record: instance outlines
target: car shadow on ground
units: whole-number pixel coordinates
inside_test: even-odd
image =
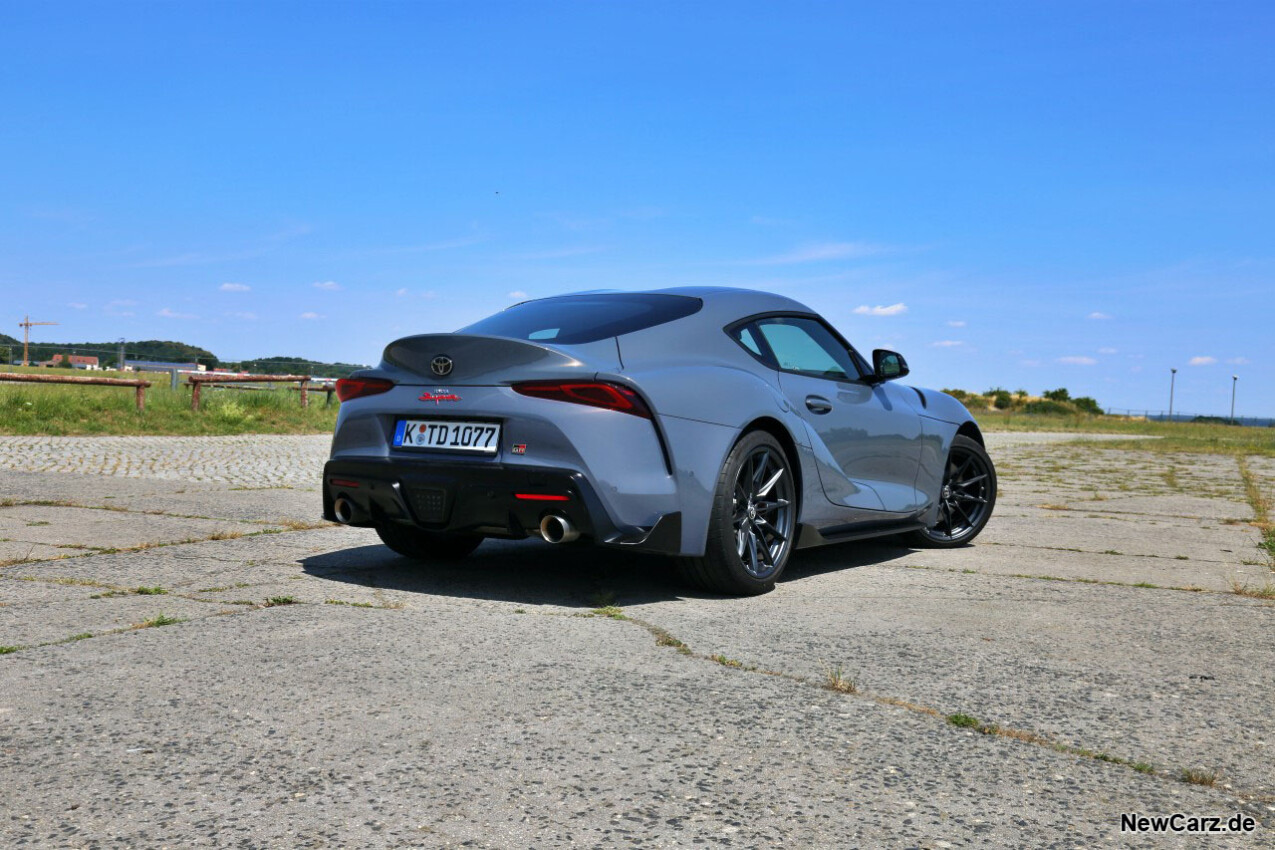
[[[467,558],[459,561],[422,563],[398,555],[382,545],[361,546],[310,556],[300,561],[305,573],[320,579],[360,586],[432,595],[527,604],[587,608],[611,604],[622,606],[683,599],[725,598],[693,588],[681,579],[673,562],[668,558],[584,545],[554,545],[531,539],[522,541],[487,541]],[[825,574],[893,561],[912,551],[898,543],[869,541],[803,550],[793,554],[781,582],[791,584]]]

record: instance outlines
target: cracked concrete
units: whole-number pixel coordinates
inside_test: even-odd
[[[799,552],[777,591],[759,599],[726,599],[687,592],[662,560],[579,547],[489,541],[464,563],[424,566],[392,555],[371,532],[330,526],[292,530],[318,514],[317,473],[327,438],[286,438],[237,456],[225,438],[120,441],[0,444],[0,558],[30,558],[0,569],[0,645],[18,649],[0,657],[0,776],[7,790],[0,840],[5,846],[296,846],[329,847],[725,846],[1072,847],[1111,841],[1134,847],[1191,846],[1188,837],[1120,834],[1119,813],[1224,815],[1244,810],[1266,822],[1254,836],[1211,836],[1213,846],[1264,846],[1275,818],[1270,631],[1275,604],[1229,593],[1233,577],[1259,584],[1272,575],[1233,459],[1105,449],[1059,441],[1064,435],[991,435],[1004,489],[996,517],[976,546],[948,552],[910,550],[886,541]],[[942,716],[959,713],[1038,737],[1036,743],[951,726]],[[687,644],[689,655],[658,644],[648,627],[591,613],[607,604]],[[818,686],[833,667],[857,681],[859,694],[834,693]],[[1217,776],[1213,788],[1179,782],[1184,767]],[[57,546],[129,547],[158,543],[162,546],[106,555]],[[1254,457],[1248,465],[1269,490],[1275,465]],[[132,630],[160,614],[183,622]]]

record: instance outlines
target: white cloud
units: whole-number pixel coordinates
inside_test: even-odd
[[[965,320],[951,320],[946,323],[949,327],[957,328],[961,328],[966,327],[967,323]]]
[[[1247,358],[1243,357],[1236,357],[1227,360],[1226,363],[1234,365],[1249,365],[1252,361]]]
[[[71,302],[67,306],[74,309],[81,310],[86,309],[88,305],[84,303],[76,302]]]
[[[313,287],[325,291],[338,291],[343,288],[337,283],[333,281],[324,281],[322,282],[317,282],[313,283]]]
[[[318,320],[325,317],[313,311],[307,311],[300,314],[299,318],[307,320]]]
[[[957,347],[964,345],[964,341],[948,340],[942,340],[931,343],[932,347],[948,348]]]
[[[513,300],[524,300],[529,297],[526,292],[519,290],[515,290],[508,293],[508,297]]]
[[[1098,353],[1104,355],[1113,355],[1118,353],[1117,349],[1110,347],[1104,347],[1098,349]]]
[[[398,297],[403,297],[409,294],[407,288],[400,288],[395,291],[395,295]]]
[[[1214,357],[1208,356],[1197,356],[1191,358],[1189,361],[1189,365],[1194,366],[1200,366],[1216,364],[1218,360]]]
[[[1087,318],[1093,320],[1109,320],[1113,318],[1113,316],[1102,312],[1095,311],[1088,314]]]
[[[193,314],[185,313],[174,311],[168,308],[163,308],[156,313],[159,317],[178,319],[194,319],[198,317]]]
[[[1087,356],[1067,356],[1058,358],[1056,362],[1067,365],[1076,365],[1091,366],[1097,363],[1097,359]]]
[[[890,249],[884,246],[860,242],[834,242],[803,245],[787,253],[750,261],[751,265],[788,265],[839,259],[854,259],[887,253]]]
[[[872,306],[864,305],[854,308],[853,313],[859,315],[886,316],[892,316],[901,314],[907,312],[907,306],[902,303],[898,303],[888,306]]]
[[[225,292],[243,292],[250,291],[250,287],[244,284],[227,282],[220,285],[219,290]]]

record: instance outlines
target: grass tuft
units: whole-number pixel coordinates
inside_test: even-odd
[[[1214,771],[1200,770],[1188,768],[1183,768],[1180,774],[1180,780],[1185,783],[1209,787],[1215,786],[1217,782],[1217,773]]]
[[[274,607],[288,605],[297,604],[297,600],[290,596],[276,596],[268,598],[261,607]]]
[[[629,618],[623,614],[621,608],[613,605],[595,608],[592,613],[597,616],[605,617],[617,620],[626,620]]]
[[[858,684],[856,679],[844,674],[840,665],[826,669],[824,678],[823,687],[828,690],[840,693],[851,694],[858,694]]]
[[[182,618],[170,617],[162,613],[133,626],[134,629],[141,629],[165,626],[180,623],[186,621]]]
[[[1232,579],[1231,584],[1233,594],[1253,598],[1267,600],[1275,599],[1275,583],[1268,581],[1261,587],[1253,587],[1236,579]]]

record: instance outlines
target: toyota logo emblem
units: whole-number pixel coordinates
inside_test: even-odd
[[[445,355],[441,355],[434,358],[431,362],[431,369],[435,375],[444,376],[450,374],[453,368],[453,362],[451,358]]]

